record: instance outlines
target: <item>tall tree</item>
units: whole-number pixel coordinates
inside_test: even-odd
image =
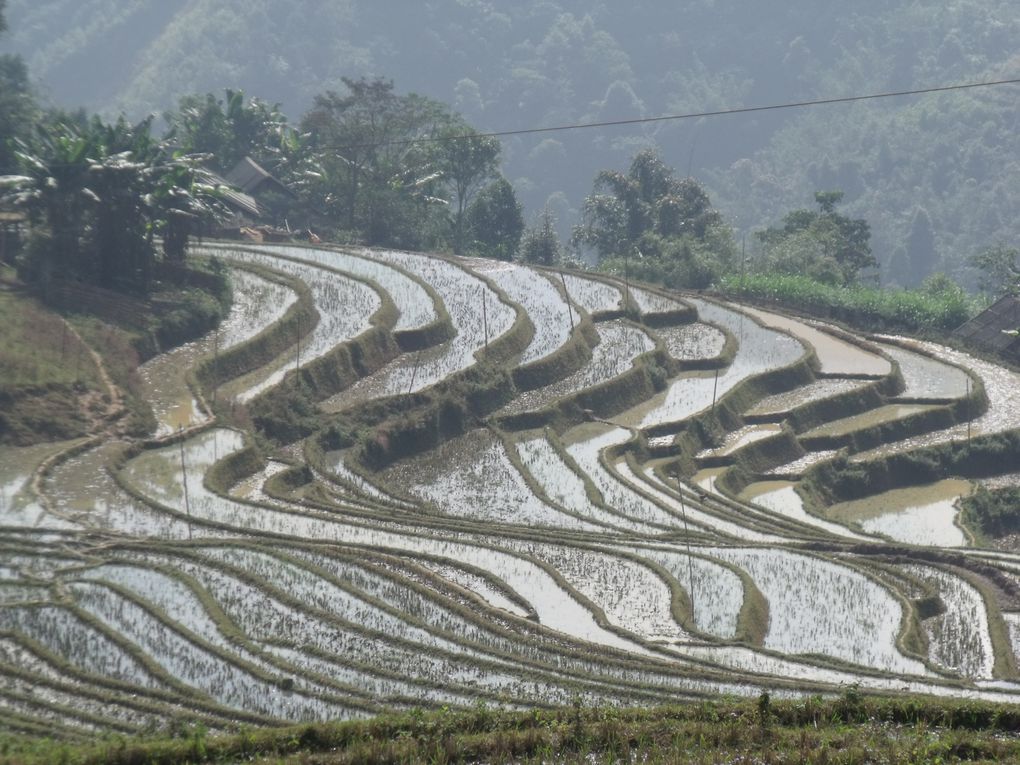
[[[763,267],[784,272],[806,274],[822,281],[843,284],[854,284],[862,270],[877,267],[877,262],[870,250],[870,225],[864,219],[851,219],[837,212],[836,207],[843,198],[843,191],[816,192],[815,198],[820,210],[801,209],[792,211],[783,218],[781,227],[772,227],[756,234],[764,249]]]
[[[703,241],[711,229],[722,224],[721,215],[712,208],[708,195],[700,184],[692,178],[678,179],[671,168],[663,162],[654,150],[644,150],[635,156],[627,173],[605,170],[596,177],[593,194],[587,197],[584,204],[581,224],[575,228],[572,237],[574,244],[593,248],[601,259],[623,255],[639,246],[640,239],[647,234],[669,237],[688,235]]]
[[[302,133],[307,133],[304,192],[311,203],[326,214],[336,216],[348,233],[370,244],[421,247],[424,233],[429,229],[429,219],[443,210],[443,176],[436,153],[436,142],[420,140],[436,137],[452,118],[446,106],[414,94],[399,96],[391,80],[344,79],[347,93],[330,92],[316,97],[313,107],[302,119]]]
[[[1020,294],[1020,250],[1000,244],[984,248],[971,258],[971,264],[981,272],[979,287],[984,293],[997,298],[1007,294]]]
[[[512,260],[518,250],[525,226],[521,204],[517,200],[513,187],[505,178],[501,177],[482,190],[466,212],[473,245],[481,255],[507,261]]]
[[[915,210],[906,244],[909,286],[917,286],[936,270],[936,259],[934,231],[930,216],[922,206]]]
[[[168,138],[176,142],[185,153],[211,154],[211,164],[220,171],[227,172],[247,155],[275,170],[293,147],[295,136],[278,104],[270,105],[256,98],[247,99],[243,91],[226,89],[224,101],[209,93],[203,96],[191,95],[181,98],[177,111],[165,113],[164,117],[169,127]]]
[[[52,121],[39,127],[31,142],[23,143],[18,155],[23,175],[16,178],[9,199],[27,212],[33,230],[21,272],[26,278],[47,285],[55,278],[86,281],[105,287],[144,293],[149,289],[151,273],[156,256],[153,234],[162,233],[169,256],[182,258],[187,237],[202,212],[213,209],[201,197],[213,198],[216,190],[206,189],[196,196],[196,169],[198,158],[173,154],[168,145],[151,136],[151,119],[133,126],[122,119],[108,126],[99,119],[81,120],[72,115],[56,115]]]
[[[472,198],[496,173],[500,154],[500,143],[494,138],[481,136],[468,126],[455,122],[442,130],[438,137],[437,161],[439,169],[452,188],[453,196],[453,249],[456,254],[462,254],[465,244],[465,213]]]
[[[0,55],[0,176],[15,172],[17,165],[14,142],[17,138],[26,138],[35,119],[36,106],[32,96],[27,68],[22,58],[15,55]],[[0,0],[0,36],[7,30],[4,14],[5,0]]]
[[[541,265],[552,266],[559,262],[561,257],[561,249],[552,214],[547,210],[543,210],[536,224],[525,231],[521,244],[521,257],[525,262]]]

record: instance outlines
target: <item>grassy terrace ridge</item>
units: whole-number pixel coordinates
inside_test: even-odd
[[[147,739],[112,735],[86,743],[56,743],[7,734],[0,738],[0,765],[186,765],[242,763],[301,765],[480,763],[857,763],[1010,762],[1020,758],[1020,708],[920,699],[875,700],[863,696],[851,686],[838,697],[825,699],[816,696],[797,701],[775,701],[766,693],[748,702],[724,700],[640,709],[571,706],[523,712],[481,706],[465,712],[415,710],[358,721],[242,731],[227,735],[209,735],[203,727],[184,728],[173,738]]]
[[[384,341],[375,359],[368,334],[317,346],[326,353],[254,400],[251,420],[229,419],[222,403],[189,430],[170,438],[88,444],[40,467],[34,487],[66,526],[54,532],[33,521],[1,529],[0,644],[0,763],[352,762],[887,762],[1018,759],[1014,634],[1020,610],[1020,586],[1009,578],[1017,557],[981,549],[938,550],[871,534],[841,536],[824,509],[842,493],[863,494],[944,471],[999,477],[1017,470],[1014,432],[856,463],[832,457],[787,494],[796,504],[788,513],[737,495],[773,469],[802,459],[805,432],[852,414],[877,410],[910,389],[932,364],[893,363],[857,385],[794,397],[761,440],[748,439],[709,468],[705,451],[744,438],[748,412],[763,400],[854,375],[858,350],[819,339],[796,322],[774,329],[719,297],[631,288],[626,320],[599,311],[623,299],[624,288],[613,278],[554,277],[541,306],[455,262],[505,315],[486,350],[475,326],[460,341],[474,359],[435,371],[420,391],[407,376],[394,393],[331,415],[315,401],[381,369],[382,354],[407,362],[418,355],[396,339],[399,305],[376,277],[366,282],[380,297],[357,310]],[[266,313],[254,277],[237,280],[237,306],[249,305],[247,338],[210,361],[203,345],[182,363],[195,396],[289,350],[293,335],[333,304],[316,296],[318,273],[283,276],[265,256],[254,273],[295,302]],[[1010,372],[976,360],[969,384],[960,376],[937,403],[948,419],[864,424],[857,449],[908,435],[940,434],[978,415],[994,429],[1011,424]],[[541,400],[536,420],[513,427],[499,415],[530,386],[520,379],[521,355],[565,291],[576,290],[588,301],[547,356],[550,379],[571,379],[578,366],[593,373]],[[435,322],[464,324],[486,317],[431,273],[453,273],[450,261],[400,255],[405,280],[435,304]],[[591,333],[628,327],[634,342],[592,344]],[[322,273],[339,281],[358,269],[333,269],[324,255]],[[25,453],[26,472],[46,456]],[[155,403],[179,395],[151,389]]]
[[[865,326],[875,330],[893,330],[914,333],[936,333],[953,331],[976,312],[973,302],[964,292],[932,293],[921,290],[893,290],[859,286],[849,288],[825,284],[805,276],[786,274],[744,274],[725,276],[716,288],[721,294],[742,299],[750,299],[847,323],[852,326]]]

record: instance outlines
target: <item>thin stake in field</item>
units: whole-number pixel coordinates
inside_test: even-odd
[[[192,532],[190,508],[190,502],[188,489],[184,447],[184,436],[183,425],[179,425],[179,436],[180,458],[182,474],[182,484],[185,503],[186,514],[188,519],[188,534],[189,542],[192,538]]]
[[[713,414],[716,406],[717,395],[719,374],[719,370],[718,367],[715,371],[713,389],[713,394],[711,411]]]
[[[573,318],[569,292],[566,285],[564,273],[560,270],[561,281],[564,293],[570,326],[571,334],[574,330],[574,322]]]
[[[482,299],[482,311],[485,340],[485,347],[488,348],[489,342],[489,334],[487,318],[487,303],[485,287],[480,288]]]
[[[214,334],[214,368],[216,371],[217,380],[219,373],[219,365],[218,361],[219,355],[219,340],[220,328],[218,327]],[[217,401],[218,385],[214,384],[212,392],[212,404],[215,408]]]
[[[415,361],[407,393],[410,394],[413,390],[414,384],[419,367],[421,352],[422,352],[420,348],[415,355]]]
[[[300,374],[301,360],[301,327],[300,316],[297,316],[296,329],[297,334],[296,343],[296,372]],[[299,385],[299,381],[296,376],[295,385]]]
[[[966,378],[966,396],[969,403],[971,391],[971,381],[969,375]],[[972,419],[968,413],[967,426],[967,440],[969,441],[971,438],[971,433]]]
[[[693,577],[693,560],[691,550],[690,538],[683,491],[679,469],[675,470],[675,476],[682,514],[688,558],[689,580],[689,591],[691,603],[692,622],[696,623],[695,599]]]

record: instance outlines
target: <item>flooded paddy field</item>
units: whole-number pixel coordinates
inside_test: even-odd
[[[236,303],[218,331],[149,362],[147,392],[160,427],[147,442],[107,439],[0,451],[0,712],[69,732],[162,730],[186,720],[209,728],[365,717],[381,710],[439,707],[648,704],[718,695],[839,693],[844,686],[1020,702],[1020,554],[980,549],[960,520],[958,503],[977,483],[957,476],[822,507],[805,487],[822,463],[849,464],[842,449],[798,449],[792,435],[798,411],[822,401],[827,412],[852,399],[855,408],[799,436],[837,438],[964,399],[980,384],[989,403],[968,425],[972,436],[1020,427],[1017,373],[957,350],[903,338],[847,339],[808,321],[692,295],[670,296],[623,283],[472,259],[451,260],[398,252],[277,245],[240,247],[205,246],[230,265]],[[217,420],[210,392],[191,387],[195,366],[214,352],[240,345],[281,321],[297,293],[263,275],[275,271],[307,284],[321,319],[302,346],[308,360],[355,336],[388,300],[399,310],[385,332],[415,331],[448,319],[452,331],[424,349],[406,352],[320,406],[321,431],[285,445]],[[397,406],[348,433],[345,418],[382,398],[398,402],[413,392],[431,403],[429,387],[478,364],[502,384],[501,397],[473,408],[457,395],[484,397],[485,391],[455,389],[433,420]],[[549,359],[568,344],[582,319],[599,334],[590,361],[527,393],[512,387],[514,368]],[[966,441],[968,424],[958,423],[851,456],[870,461],[930,444]],[[394,421],[426,435],[400,459],[373,470],[366,450],[394,433]],[[219,392],[268,386],[294,361],[290,348],[253,378],[230,381]],[[523,320],[532,326],[497,364],[485,351]],[[626,398],[603,418],[575,404],[579,394]],[[636,404],[618,389],[640,372],[655,382]],[[980,479],[985,486],[1017,485],[1016,469]],[[537,421],[510,432],[499,425],[508,414]],[[647,327],[620,317],[627,307],[649,321]]]

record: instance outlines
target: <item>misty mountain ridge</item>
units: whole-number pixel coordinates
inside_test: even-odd
[[[341,77],[380,76],[394,79],[399,92],[413,91],[450,103],[480,130],[501,130],[702,111],[1015,77],[1019,75],[1020,13],[1006,0],[880,3],[867,0],[849,7],[805,2],[739,4],[733,0],[639,1],[628,4],[535,0],[506,4],[473,0],[373,3],[351,0],[8,0],[5,50],[23,54],[41,90],[54,104],[138,117],[172,108],[181,95],[236,89],[282,105],[294,123],[323,90],[342,90]],[[810,206],[815,189],[845,190],[845,211],[872,223],[874,252],[884,265],[897,253],[923,261],[922,271],[942,269],[966,279],[964,261],[982,246],[1019,240],[1020,162],[1016,86],[845,105],[508,138],[504,142],[504,170],[532,215],[547,205],[567,232],[598,170],[625,167],[637,150],[655,144],[668,164],[702,179],[739,236],[776,222],[789,209]]]

